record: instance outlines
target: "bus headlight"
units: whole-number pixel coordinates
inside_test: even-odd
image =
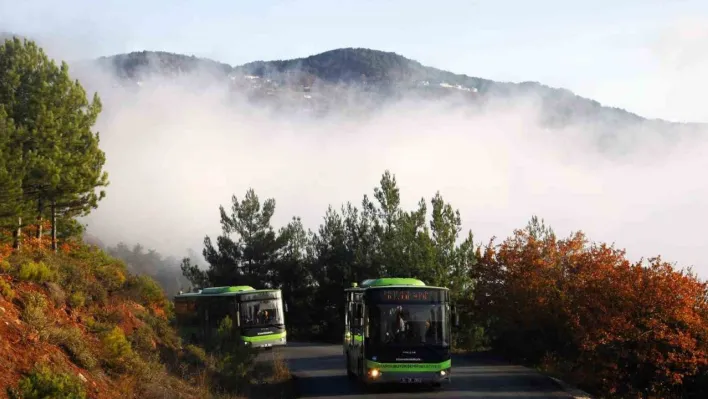
[[[446,377],[450,375],[450,368],[442,370],[441,369],[439,373],[441,377]]]
[[[377,369],[371,369],[369,372],[369,373],[372,378],[376,378],[380,376],[381,374],[379,370]]]

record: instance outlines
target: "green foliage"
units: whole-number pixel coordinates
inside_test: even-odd
[[[108,247],[106,250],[110,255],[120,259],[125,262],[128,271],[137,275],[146,275],[155,279],[164,290],[166,295],[171,297],[177,294],[184,287],[188,286],[189,282],[182,274],[178,267],[179,263],[178,259],[171,257],[163,257],[156,251],[151,249],[146,251],[142,245],[136,244],[131,248],[123,242],[114,247]]]
[[[220,281],[227,285],[234,285],[238,282],[245,285],[256,285],[270,282],[269,271],[275,267],[273,254],[281,249],[285,243],[279,240],[270,222],[275,210],[275,199],[266,199],[262,204],[254,190],[249,189],[241,202],[236,196],[232,197],[231,215],[227,214],[223,206],[220,207],[221,225],[224,233],[217,241],[217,249],[213,246],[209,237],[205,238],[204,256],[212,266],[208,272],[209,282]],[[237,234],[237,239],[232,241],[231,234]]]
[[[138,352],[144,355],[149,355],[155,352],[156,348],[155,343],[153,330],[150,326],[146,325],[142,325],[133,331],[129,338],[132,347]]]
[[[51,322],[48,318],[46,313],[47,307],[47,302],[45,297],[40,293],[32,291],[25,293],[23,300],[23,307],[20,318],[35,330],[38,334],[40,339],[47,339],[49,335],[49,331],[48,328]]]
[[[15,297],[15,293],[10,284],[3,279],[0,279],[0,294],[4,299],[8,301],[12,301]]]
[[[22,186],[23,172],[20,154],[20,149],[16,144],[26,134],[22,129],[17,128],[0,101],[0,222],[4,222],[3,224],[11,226],[15,217],[22,214],[26,209],[27,205],[22,198]]]
[[[204,367],[208,364],[208,356],[205,350],[198,346],[191,344],[184,346],[184,360],[189,364],[193,366]]]
[[[239,330],[234,328],[232,319],[227,316],[219,324],[217,331],[217,346],[216,351],[220,355],[217,360],[217,369],[222,378],[222,385],[229,389],[238,389],[240,384],[245,383],[244,379],[253,369],[257,351],[251,348],[241,344],[241,339],[238,332]]]
[[[104,305],[107,303],[108,297],[108,293],[105,288],[101,285],[97,284],[91,284],[86,287],[87,300],[86,302],[91,304]],[[90,298],[90,301],[87,299]]]
[[[343,48],[325,52],[305,58],[264,62],[262,61],[252,62],[236,68],[236,70],[258,76],[266,76],[272,79],[282,78],[287,74],[310,75],[329,82],[342,82],[354,83],[363,82],[383,84],[406,83],[414,83],[420,81],[429,81],[433,83],[446,82],[450,84],[459,84],[470,87],[482,87],[491,82],[482,79],[459,75],[424,66],[417,62],[394,53],[361,48]]]
[[[73,217],[88,214],[105,195],[104,191],[96,192],[97,188],[108,186],[107,174],[102,171],[106,156],[99,147],[99,136],[91,131],[101,110],[101,102],[96,94],[90,102],[79,82],[71,79],[68,66],[64,61],[58,66],[34,42],[13,38],[0,45],[0,109],[0,205],[0,219],[7,226],[17,227],[19,221],[40,221],[50,215],[57,215],[58,225],[53,226],[59,233],[59,224],[64,232],[74,230]]]
[[[92,333],[98,334],[102,334],[112,330],[116,326],[115,323],[104,321],[97,321],[94,317],[90,316],[86,318],[86,329]]]
[[[60,272],[58,282],[67,291],[85,291],[91,283],[91,268],[81,265],[77,262],[66,262],[59,267]]]
[[[159,51],[143,51],[117,55],[110,57],[102,57],[98,59],[99,65],[111,68],[119,77],[126,77],[135,78],[139,77],[144,73],[156,72],[164,74],[172,74],[192,72],[198,70],[204,70],[224,76],[230,72],[232,68],[228,65],[210,60],[196,57]]]
[[[10,271],[11,269],[11,265],[9,261],[5,259],[0,259],[0,273],[6,273]]]
[[[72,308],[77,309],[82,307],[85,303],[86,299],[83,293],[81,292],[75,292],[70,295],[68,299],[68,303]]]
[[[123,317],[121,313],[117,310],[113,309],[114,310],[109,310],[105,309],[98,309],[94,310],[93,315],[95,320],[102,323],[106,323],[108,325],[115,326],[123,321]]]
[[[97,268],[96,271],[96,276],[105,289],[110,292],[120,289],[126,281],[125,270],[125,266],[120,264],[111,263]]]
[[[132,294],[132,297],[139,303],[143,305],[159,304],[160,305],[166,304],[167,301],[163,290],[155,280],[148,276],[142,275],[137,276],[131,276],[129,282],[129,289]]]
[[[47,365],[42,365],[37,367],[28,375],[22,378],[19,383],[17,389],[8,389],[8,395],[13,399],[85,399],[86,395],[82,382],[72,375],[65,373],[52,371]]]
[[[343,289],[356,281],[384,276],[417,277],[432,285],[449,287],[455,300],[470,299],[474,286],[471,273],[476,261],[472,232],[461,238],[461,216],[438,192],[429,200],[430,208],[423,198],[415,210],[407,211],[401,208],[400,192],[395,176],[386,170],[374,192],[373,201],[364,195],[360,209],[348,202],[339,212],[331,207],[327,211],[318,232],[306,232],[298,217],[277,231],[270,225],[275,209],[275,199],[266,199],[263,203],[251,188],[242,201],[233,196],[230,215],[220,206],[220,213],[223,234],[217,238],[215,247],[210,237],[205,238],[204,258],[209,262],[208,270],[202,270],[185,258],[182,265],[183,274],[198,287],[242,284],[281,288],[290,310],[286,319],[291,334],[314,334],[327,339],[340,339],[343,326]]]
[[[120,371],[124,371],[126,366],[133,356],[133,352],[130,343],[125,336],[122,330],[118,327],[114,327],[113,329],[103,335],[101,340],[104,348],[104,357],[103,359],[109,367]]]
[[[56,277],[56,272],[43,262],[42,261],[38,262],[31,261],[21,265],[18,275],[19,279],[27,281],[32,281],[40,283],[54,280]]]
[[[97,360],[91,352],[86,343],[86,339],[79,328],[73,327],[64,327],[62,328],[55,328],[51,330],[49,338],[50,342],[63,348],[71,358],[74,363],[86,369],[93,369],[97,364]]]
[[[62,288],[58,284],[53,282],[50,282],[46,284],[49,293],[49,297],[51,298],[53,302],[56,307],[62,307],[66,302],[66,294]]]
[[[169,323],[167,318],[157,316],[147,312],[141,312],[137,314],[138,318],[149,326],[158,342],[160,344],[168,348],[175,349],[180,346],[180,340],[174,328]]]

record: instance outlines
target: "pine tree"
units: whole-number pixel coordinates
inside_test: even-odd
[[[90,103],[79,81],[71,81],[68,65],[63,61],[59,67],[34,42],[16,38],[6,41],[0,48],[0,104],[4,105],[7,115],[16,125],[27,133],[16,137],[12,144],[18,151],[16,165],[22,172],[22,195],[25,206],[34,202],[37,222],[37,237],[42,236],[41,223],[48,212],[52,218],[52,245],[56,250],[57,217],[68,219],[88,214],[106,194],[95,189],[109,185],[107,175],[102,169],[105,162],[105,155],[99,147],[99,135],[91,131],[101,110],[101,102],[96,94]]]
[[[0,222],[0,227],[13,229],[15,249],[19,246],[20,229],[22,221],[22,216],[26,211],[22,193],[22,184],[23,172],[21,164],[20,148],[14,144],[19,141],[24,132],[16,127],[5,111],[4,106],[0,105]]]

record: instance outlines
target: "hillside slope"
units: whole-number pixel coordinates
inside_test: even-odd
[[[0,350],[0,385],[9,390],[0,393],[0,397],[29,389],[57,390],[56,380],[64,380],[74,393],[83,392],[85,397],[98,398],[133,397],[154,397],[160,391],[183,397],[199,397],[200,392],[179,379],[170,376],[160,361],[160,353],[179,353],[179,339],[168,323],[169,303],[156,283],[149,279],[128,274],[121,262],[105,255],[102,251],[81,245],[66,245],[57,255],[28,243],[22,251],[12,253],[7,246],[0,255],[0,333],[3,338]],[[37,374],[45,376],[37,381]]]
[[[48,397],[64,397],[102,399],[123,398],[240,398],[244,396],[256,398],[287,392],[289,375],[281,363],[253,365],[253,353],[243,353],[228,365],[243,367],[239,375],[222,366],[221,353],[205,352],[203,348],[183,344],[172,324],[172,304],[155,281],[148,277],[130,274],[123,262],[108,255],[100,249],[76,241],[64,244],[58,254],[46,250],[46,242],[26,238],[23,249],[16,252],[0,241],[0,360],[0,398],[38,399]]]

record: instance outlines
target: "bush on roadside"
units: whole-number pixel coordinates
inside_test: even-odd
[[[56,274],[54,270],[53,270],[42,261],[37,262],[31,261],[21,265],[18,276],[19,280],[31,281],[41,283],[54,280],[56,278]]]
[[[623,397],[652,394],[670,396],[708,366],[708,307],[706,300],[707,285],[690,272],[678,271],[658,257],[644,262],[631,263],[625,257],[625,252],[603,244],[592,244],[579,232],[562,241],[549,232],[541,234],[531,226],[525,230],[520,230],[500,245],[490,245],[480,257],[474,274],[477,281],[475,314],[481,324],[487,323],[493,346],[520,360],[571,374],[571,381],[592,392]]]
[[[23,300],[23,308],[20,315],[21,320],[25,322],[37,333],[40,340],[45,340],[49,337],[49,332],[48,328],[51,322],[47,316],[46,312],[47,306],[47,302],[45,296],[38,292],[30,291],[25,294]]]
[[[4,299],[8,301],[12,301],[15,297],[15,293],[9,283],[2,279],[0,279],[0,294]]]
[[[128,341],[123,332],[119,327],[114,327],[113,329],[103,334],[102,341],[104,352],[103,360],[109,368],[121,372],[126,371],[128,364],[133,357],[133,353],[130,342]]]
[[[66,373],[54,371],[45,365],[40,365],[27,375],[20,380],[17,388],[8,388],[8,396],[12,399],[60,399],[86,399],[86,394],[82,382],[75,377]]]
[[[78,309],[84,306],[86,299],[83,293],[81,292],[74,292],[69,296],[68,300],[68,304],[74,309]]]
[[[82,367],[89,370],[94,368],[97,364],[97,360],[87,345],[81,330],[75,327],[62,327],[51,329],[49,336],[49,341],[65,350],[73,362]]]

